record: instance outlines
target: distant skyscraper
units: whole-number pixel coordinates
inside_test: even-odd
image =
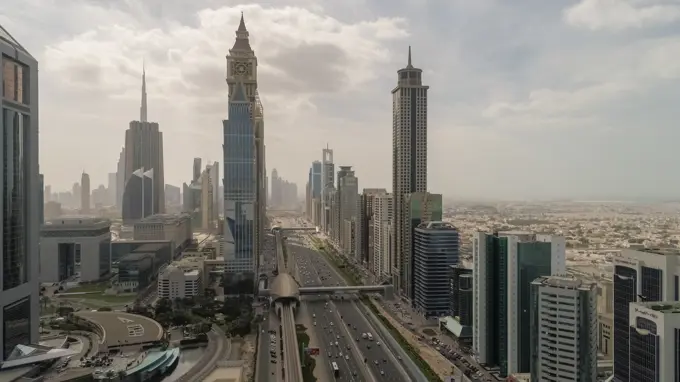
[[[75,182],[72,187],[72,196],[73,198],[72,203],[74,208],[80,208],[81,206],[81,187],[80,183],[76,182]]]
[[[587,382],[597,382],[597,363],[598,359],[597,348],[598,325],[597,318],[597,284],[559,276],[537,278],[531,284],[531,322],[530,369],[532,381],[546,381],[557,380]],[[644,381],[644,375],[654,375],[654,373],[647,373],[634,381]],[[664,378],[659,381],[673,380],[678,378]]]
[[[219,217],[219,209],[218,211],[219,200],[223,197],[218,193],[219,189],[220,170],[219,162],[213,162],[209,169],[210,181],[213,189],[211,193],[213,198],[211,210],[212,210],[212,214],[211,221],[217,221]]]
[[[0,82],[2,89],[0,108],[0,128],[3,132],[2,143],[5,148],[2,156],[3,164],[0,168],[4,188],[1,218],[3,222],[2,237],[2,289],[0,293],[0,322],[3,328],[0,332],[0,360],[6,360],[16,345],[38,344],[39,340],[39,249],[40,191],[39,164],[38,62],[0,25]]]
[[[327,234],[330,234],[332,216],[331,209],[331,198],[332,190],[334,190],[334,185],[335,169],[333,159],[333,150],[327,147],[322,150],[321,190],[321,230]]]
[[[201,164],[202,166],[202,159],[197,157],[193,159],[193,173],[192,182],[198,182],[202,169]]]
[[[116,194],[117,188],[116,184],[117,178],[117,173],[113,172],[115,173],[108,173],[108,183],[106,188],[107,190],[107,196],[105,204],[110,205],[115,205],[116,201]]]
[[[126,159],[125,150],[124,146],[121,150],[117,164],[116,177],[116,185],[115,204],[118,209],[122,212],[123,198],[123,194],[125,187],[125,183],[126,179],[125,174],[125,163]]]
[[[166,206],[182,206],[181,193],[181,189],[173,185],[167,184],[166,183],[165,188]]]
[[[422,84],[422,70],[414,67],[411,60],[411,48],[409,47],[407,67],[398,70],[398,84],[392,91],[393,101],[393,172],[392,176],[393,188],[394,238],[395,242],[393,266],[394,284],[396,289],[403,294],[408,294],[407,279],[411,276],[406,274],[412,261],[411,257],[412,253],[405,251],[404,247],[408,245],[410,234],[405,231],[409,223],[404,213],[404,201],[407,194],[427,191],[427,94],[429,87]]]
[[[45,194],[44,176],[43,174],[39,174],[39,194],[38,198],[39,212],[39,218],[38,220],[39,224],[44,224],[45,221],[44,216]]]
[[[90,204],[91,190],[90,179],[89,174],[83,172],[81,176],[81,205],[80,207],[81,213],[85,213],[85,214],[90,212],[91,202]]]
[[[126,132],[125,149],[125,178],[127,183],[134,172],[142,168],[145,173],[152,170],[153,192],[152,205],[150,210],[151,214],[161,213],[165,213],[163,149],[163,135],[160,131],[158,123],[147,121],[147,95],[146,90],[145,71],[142,77],[142,104],[140,110],[140,121],[131,121]]]
[[[131,176],[126,183],[123,202],[122,216],[124,224],[132,224],[147,216],[153,215],[152,209],[154,194],[153,189],[154,185],[153,176],[153,169],[146,172],[142,169],[138,169]]]

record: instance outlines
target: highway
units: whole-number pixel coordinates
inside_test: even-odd
[[[365,380],[388,381],[401,381],[414,380],[406,372],[397,358],[383,345],[384,341],[370,324],[354,302],[356,296],[344,293],[343,297],[328,297],[329,303],[325,309],[326,298],[321,298],[305,300],[316,313],[319,318],[319,310],[322,315],[321,322],[317,322],[317,332],[322,324],[321,331],[325,336],[333,335],[341,337],[337,342],[343,341],[342,351],[346,352],[348,343],[352,343],[361,354],[360,358],[365,358],[370,374],[363,378],[358,378],[352,374],[364,375],[364,369],[358,365],[365,360],[350,356],[350,360],[343,364],[337,363],[341,370],[350,370],[344,374],[347,381],[361,381]],[[337,286],[345,285],[344,281],[326,261],[323,257],[314,250],[301,246],[293,245],[292,237],[289,243],[289,248],[300,268],[300,272],[305,286]],[[362,333],[371,333],[374,338],[373,342],[362,337]],[[323,349],[322,354],[328,355],[328,349]],[[334,358],[339,350],[331,352]],[[333,323],[332,332],[329,322]]]
[[[284,373],[285,377],[285,381],[303,381],[300,357],[300,353],[298,347],[295,322],[293,307],[290,303],[285,303],[281,305],[282,337],[284,349],[284,356],[285,368]]]

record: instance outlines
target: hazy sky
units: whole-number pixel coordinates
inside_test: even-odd
[[[408,44],[413,46],[413,63],[424,70],[424,82],[429,85],[429,189],[453,197],[608,197],[671,196],[680,194],[677,147],[680,140],[680,7],[676,0],[279,0],[247,3],[223,0],[1,0],[0,23],[40,61],[41,165],[47,183],[64,190],[78,180],[83,169],[91,174],[93,187],[106,182],[107,173],[114,171],[128,122],[139,117],[141,65],[146,60],[150,119],[159,122],[164,135],[166,182],[178,185],[191,177],[192,157],[222,162],[222,120],[228,116],[225,57],[234,40],[240,12],[244,12],[252,43],[259,60],[259,89],[264,104],[268,170],[277,168],[282,176],[297,182],[303,191],[310,163],[319,157],[327,141],[335,151],[335,165],[354,165],[361,187],[391,187],[391,89],[396,85],[396,70],[405,65]]]

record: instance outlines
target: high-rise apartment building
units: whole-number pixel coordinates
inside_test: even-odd
[[[422,84],[422,70],[414,67],[411,58],[411,48],[409,47],[407,67],[397,71],[398,77],[397,86],[392,90],[393,110],[393,161],[392,166],[394,229],[394,238],[393,283],[398,292],[411,298],[411,293],[408,280],[412,277],[408,272],[412,261],[410,252],[404,248],[409,245],[410,233],[408,218],[404,214],[404,202],[407,194],[427,191],[427,94],[429,87]]]
[[[631,359],[631,354],[637,350],[631,335],[631,329],[630,314],[631,303],[642,301],[650,302],[663,301],[678,301],[680,297],[680,252],[675,249],[652,249],[638,250],[624,249],[621,255],[613,258],[614,272],[614,302],[613,306],[614,320],[613,337],[614,357],[614,381],[621,382],[646,381],[646,379],[635,379],[638,374]],[[661,382],[674,379],[657,379]]]
[[[402,235],[403,235],[402,258],[405,262],[402,268],[401,275],[402,279],[403,295],[414,305],[415,266],[414,245],[414,231],[421,223],[434,221],[437,222],[442,221],[443,216],[442,195],[425,192],[416,192],[404,195],[403,204],[401,209],[404,220]]]
[[[151,193],[151,208],[147,211],[151,214],[165,213],[163,146],[163,135],[157,122],[149,122],[147,118],[147,96],[145,74],[145,70],[142,75],[142,98],[139,121],[131,121],[125,135],[125,188],[135,172],[140,170],[150,178],[152,183],[151,190],[144,190]],[[126,219],[124,206],[123,220],[134,220],[129,214]],[[130,200],[130,197],[124,197],[124,200]],[[131,213],[130,206],[126,210]],[[140,215],[133,212],[132,215]]]
[[[212,183],[212,176],[214,171],[209,164],[200,177],[201,193],[201,204],[200,202],[201,218],[200,223],[201,229],[207,232],[213,232],[215,228],[214,199],[214,187]]]
[[[597,382],[597,284],[561,276],[539,277],[531,283],[530,360],[531,381],[553,382],[570,381]]]
[[[374,260],[374,232],[373,217],[374,213],[373,206],[375,199],[377,195],[387,195],[387,190],[383,188],[365,188],[359,198],[359,204],[357,208],[357,217],[355,237],[355,255],[357,260],[365,264],[370,271],[379,276],[379,274],[374,272],[373,266]]]
[[[359,196],[358,179],[350,166],[341,166],[344,172],[343,176],[338,178],[338,189],[340,193],[340,225],[341,229],[339,237],[339,241],[344,252],[351,256],[355,256],[355,250],[354,246],[355,242],[356,220],[358,216]]]
[[[437,317],[447,315],[450,309],[450,290],[449,267],[458,263],[459,259],[459,248],[460,240],[458,231],[452,224],[439,221],[432,221],[419,224],[414,230],[414,246],[413,250],[414,264],[414,304],[416,309],[426,317]]]
[[[328,146],[322,150],[322,159],[321,182],[321,214],[320,218],[321,222],[321,230],[327,234],[330,234],[332,214],[331,211],[331,195],[334,189],[334,184],[335,168],[333,160],[333,150],[328,148]]]
[[[473,351],[479,362],[487,365],[500,367],[500,376],[505,377],[512,373],[530,373],[530,307],[531,284],[537,277],[562,275],[566,275],[565,239],[559,236],[539,235],[527,232],[504,232],[489,234],[478,232],[473,239],[473,278],[474,286],[473,317]]]
[[[3,245],[2,289],[0,293],[0,321],[4,330],[0,330],[0,359],[5,361],[16,345],[38,344],[39,338],[39,207],[42,203],[39,199],[39,161],[38,64],[35,58],[0,25],[0,82],[2,89],[0,108],[0,127],[4,133],[2,137],[4,146],[14,150],[5,150],[2,157],[3,163],[0,169],[4,187],[1,217],[3,221],[2,239]]]
[[[369,262],[369,267],[374,274],[380,278],[386,278],[390,273],[392,268],[390,255],[391,251],[390,246],[390,222],[393,218],[393,213],[392,194],[376,194],[372,203],[373,213],[373,217],[372,221],[373,227],[373,253],[372,262]]]
[[[91,195],[91,190],[90,179],[89,174],[83,172],[81,176],[81,204],[80,209],[82,213],[86,214],[90,212],[91,203],[90,199]]]

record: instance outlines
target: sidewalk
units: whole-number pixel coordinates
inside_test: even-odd
[[[386,311],[381,305],[374,301],[374,306],[376,306],[378,310],[398,331],[407,341],[410,345],[419,350],[421,356],[437,374],[437,375],[443,379],[451,375],[454,364],[452,363],[437,351],[420,342],[415,334],[405,328]]]

